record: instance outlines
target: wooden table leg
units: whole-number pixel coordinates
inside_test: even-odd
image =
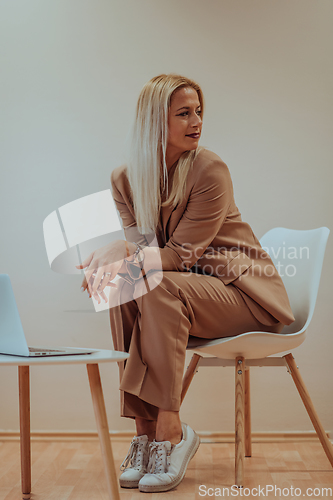
[[[244,431],[245,403],[245,366],[244,357],[238,357],[236,359],[235,370],[236,368],[235,377],[235,484],[239,487],[243,486],[243,477],[244,455],[245,454],[244,445],[245,438]]]
[[[30,395],[29,366],[18,366],[19,388],[19,403],[20,425],[20,438],[21,460],[21,475],[22,493],[28,496],[31,492],[31,456],[30,433]]]
[[[108,425],[102,388],[98,364],[87,364],[87,368],[96,422],[98,431],[102,454],[107,482],[108,492],[110,500],[119,500],[120,498],[119,494],[118,481],[116,473],[111,445]]]

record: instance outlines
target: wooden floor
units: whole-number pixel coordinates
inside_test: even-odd
[[[121,489],[121,500],[142,500],[147,497],[156,500],[162,497],[177,500],[195,500],[217,496],[231,497],[244,496],[251,498],[258,498],[262,497],[279,499],[294,498],[298,496],[310,496],[306,494],[307,488],[315,489],[313,498],[333,498],[333,491],[326,493],[321,488],[333,488],[333,470],[318,440],[318,443],[311,442],[283,443],[253,443],[252,458],[245,458],[245,480],[242,494],[233,492],[231,488],[234,483],[234,445],[229,443],[201,443],[197,453],[190,463],[185,478],[175,490],[169,492],[150,494],[140,493],[137,489],[129,490]],[[77,442],[32,442],[32,500],[108,500],[99,444],[97,440]],[[19,442],[15,441],[0,442],[0,500],[17,500],[23,497],[20,492],[20,475]],[[128,450],[129,441],[112,441],[114,457],[119,474],[119,467]],[[246,488],[258,488],[259,484],[262,489],[260,495],[255,489],[252,495]],[[282,489],[267,493],[266,486]],[[208,488],[220,488],[220,490],[208,490]],[[295,492],[292,488],[301,488]]]

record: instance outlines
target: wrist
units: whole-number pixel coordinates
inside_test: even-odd
[[[125,257],[126,261],[131,262],[134,260],[134,255],[137,249],[137,247],[135,243],[131,242],[129,242],[125,240],[125,248],[126,246],[125,253]]]
[[[144,261],[145,255],[143,251],[144,247],[141,245],[137,243],[135,243],[137,248],[134,254],[134,261],[135,263],[139,263],[142,268],[142,266]]]

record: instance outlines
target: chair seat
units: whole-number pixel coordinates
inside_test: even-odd
[[[299,346],[305,339],[305,331],[292,334],[281,334],[265,332],[248,332],[232,337],[227,337],[209,340],[200,338],[190,337],[188,344],[187,349],[196,352],[202,356],[206,354],[225,359],[234,359],[239,356],[249,359],[263,358],[270,355],[284,352]]]

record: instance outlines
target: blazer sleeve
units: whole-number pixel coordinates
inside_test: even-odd
[[[160,249],[163,270],[174,270],[185,271],[190,269],[198,260],[214,239],[226,219],[233,196],[233,188],[230,173],[226,164],[221,160],[211,160],[200,168],[190,193],[185,210],[176,228],[170,237],[164,248]]]
[[[136,242],[144,246],[148,246],[149,244],[145,236],[138,231],[135,218],[132,212],[128,206],[125,200],[117,186],[115,176],[115,171],[111,172],[111,177],[112,195],[117,209],[122,220],[125,237],[127,241]]]

